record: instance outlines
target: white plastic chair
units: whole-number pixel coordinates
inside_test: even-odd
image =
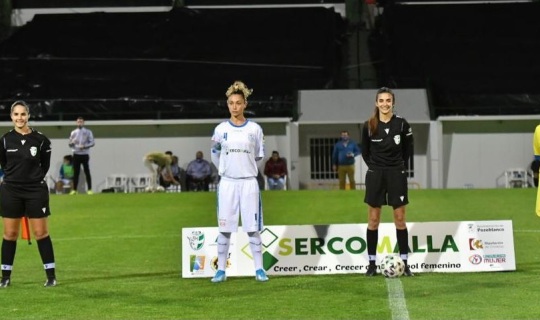
[[[127,175],[123,174],[112,174],[107,177],[106,182],[106,189],[111,188],[116,192],[122,192],[127,193],[128,191],[128,179]]]
[[[138,174],[130,178],[130,192],[144,192],[146,188],[152,186],[153,175],[149,174]]]
[[[512,168],[506,170],[504,176],[505,174],[506,184],[506,188],[526,188],[528,187],[528,183],[527,172],[525,169],[521,168]]]

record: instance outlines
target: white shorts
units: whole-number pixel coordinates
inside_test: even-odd
[[[241,213],[242,225],[243,232],[249,232],[262,231],[263,225],[262,202],[260,196],[259,185],[256,178],[240,179],[230,179],[222,176],[219,184],[218,191],[218,226],[220,232],[236,232],[238,228],[239,216]]]

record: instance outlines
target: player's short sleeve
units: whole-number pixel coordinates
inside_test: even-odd
[[[540,125],[538,125],[535,130],[533,142],[533,147],[535,157],[536,156],[540,156]]]
[[[220,131],[220,125],[218,125],[214,130],[211,140],[217,143],[221,143],[222,137],[222,135]]]
[[[262,128],[259,126],[258,125],[258,130],[257,141],[258,145],[257,154],[257,159],[263,159],[265,156],[264,136],[264,134]]]

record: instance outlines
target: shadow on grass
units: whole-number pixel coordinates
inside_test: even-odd
[[[118,274],[103,275],[103,274],[92,276],[88,276],[76,278],[70,278],[63,280],[59,277],[59,284],[65,285],[74,284],[79,284],[83,283],[94,282],[102,280],[111,280],[134,279],[157,278],[180,277],[177,271],[166,271],[168,272],[144,273]]]

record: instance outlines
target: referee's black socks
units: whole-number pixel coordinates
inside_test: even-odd
[[[376,251],[378,239],[378,229],[374,230],[367,229],[366,237],[367,239],[367,247],[369,263],[371,265],[375,265],[376,263]]]
[[[55,261],[53,247],[52,242],[50,236],[37,240],[38,248],[45,270],[48,279],[55,278]]]
[[[406,264],[407,264],[407,258],[403,259],[403,257],[407,257],[408,255],[408,229],[406,228],[404,229],[396,229],[396,235],[399,248],[400,255]]]
[[[3,239],[1,250],[1,260],[2,278],[10,278],[11,274],[17,245],[17,241]]]

